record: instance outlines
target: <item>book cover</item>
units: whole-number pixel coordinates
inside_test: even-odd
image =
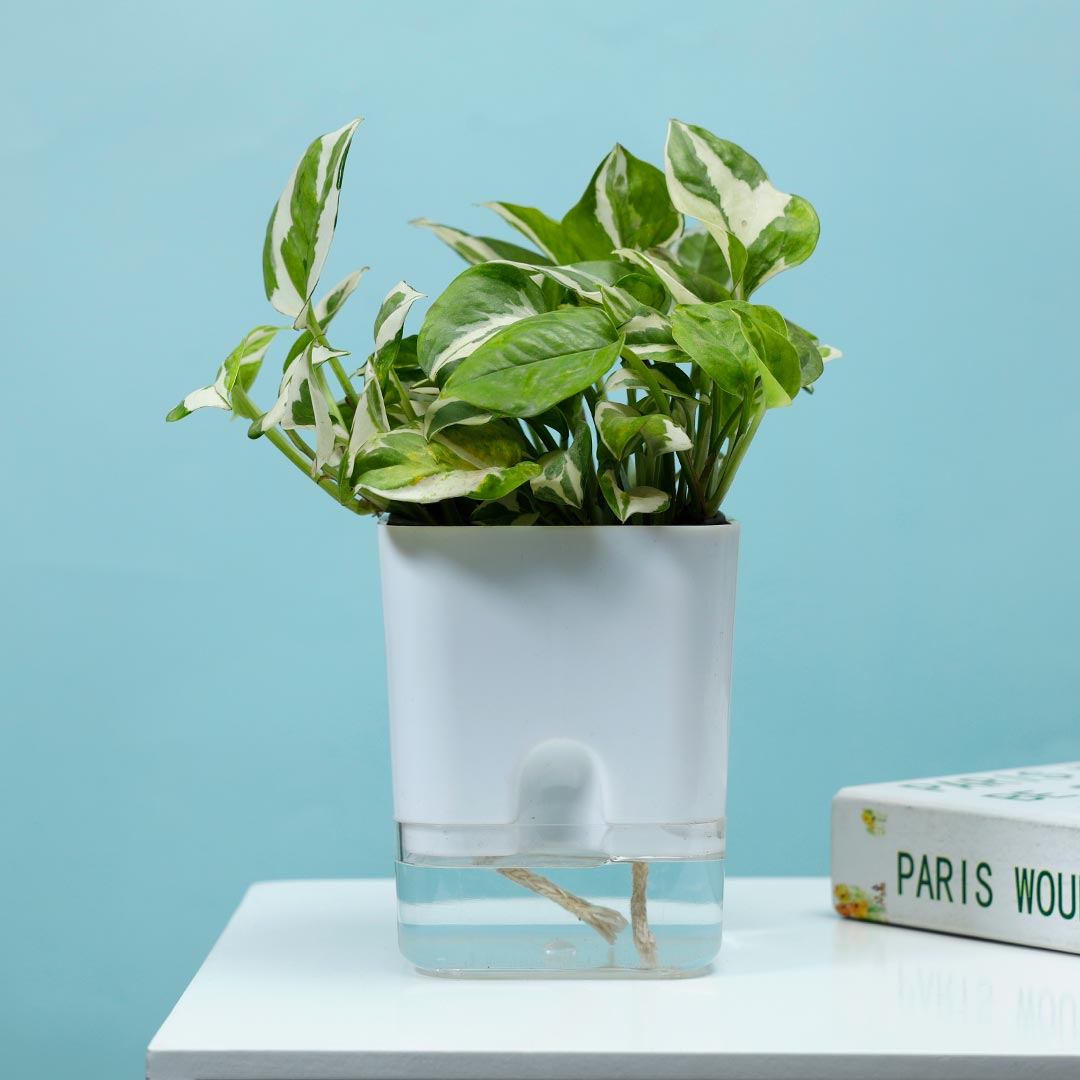
[[[1080,953],[1080,762],[849,787],[838,791],[832,802],[832,879],[834,907],[844,917],[909,926]]]

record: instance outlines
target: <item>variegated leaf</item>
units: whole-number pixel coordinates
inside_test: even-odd
[[[604,288],[613,288],[616,281],[626,276],[626,267],[621,263],[611,260],[596,260],[560,266],[550,265],[535,266],[518,262],[506,262],[505,264],[527,272],[534,281],[544,278],[575,294],[578,298],[597,304],[602,302]]]
[[[673,367],[665,369],[653,369],[651,375],[668,397],[696,402],[697,399],[691,379],[680,368]],[[610,395],[630,390],[648,392],[650,388],[635,371],[625,367],[619,367],[608,379],[604,385],[605,394]],[[681,354],[687,359],[686,354]]]
[[[449,448],[463,460],[475,468],[484,468],[494,466],[508,467],[519,463],[523,457],[522,441],[511,425],[515,422],[501,419],[490,419],[485,423],[477,425],[464,424],[442,429],[433,440]]]
[[[375,319],[374,330],[375,351],[374,356],[374,365],[381,378],[394,364],[401,340],[405,321],[409,311],[417,300],[422,299],[425,295],[415,290],[402,280],[386,296]]]
[[[531,491],[539,500],[580,509],[584,505],[585,489],[585,478],[593,471],[593,452],[591,431],[583,416],[575,422],[573,428],[573,441],[568,448],[550,452],[539,459],[541,472],[530,481]]]
[[[843,353],[840,349],[827,345],[819,345],[818,349],[823,362],[827,362],[842,357]]]
[[[321,345],[326,345],[325,330],[355,290],[360,280],[369,268],[364,267],[350,274],[336,285],[313,306],[307,304],[297,321],[303,330],[294,341],[284,361],[283,370],[287,369],[294,359],[298,356],[318,337],[322,337]],[[311,326],[317,326],[321,332],[317,335],[313,333]],[[309,317],[314,309],[314,321]]]
[[[314,311],[317,322],[324,329],[331,322],[348,298],[352,295],[364,274],[368,271],[370,267],[364,267],[350,274],[331,289],[315,304]]]
[[[811,204],[801,197],[784,193],[773,187],[760,163],[735,144],[718,138],[704,129],[672,120],[665,150],[667,182],[674,206],[705,224],[727,260],[732,278],[744,297],[775,274],[805,261],[815,248],[819,232],[819,220]],[[741,256],[732,240],[732,236],[745,252],[745,267],[739,268]]]
[[[604,309],[625,339],[626,346],[642,357],[659,362],[678,363],[687,359],[673,339],[668,316],[642,302],[621,287],[604,285],[601,294]]]
[[[644,439],[653,453],[660,454],[691,449],[693,444],[687,432],[668,417],[655,413],[644,414],[629,405],[610,401],[599,401],[596,407],[594,419],[599,437],[616,460],[622,460],[640,439]]]
[[[543,294],[525,270],[503,263],[488,263],[472,267],[456,277],[429,308],[419,335],[417,349],[419,362],[427,376],[442,384],[460,362],[482,344],[501,330],[525,318],[547,310]]]
[[[456,368],[445,385],[448,392],[475,405],[506,416],[534,417],[587,388],[604,376],[617,360],[624,344],[605,313],[598,308],[576,307],[530,316],[504,329],[478,348]]]
[[[673,206],[661,171],[631,154],[617,144],[596,170],[580,201],[563,218],[563,228],[584,259],[605,259],[618,248],[644,249],[671,243],[682,231],[682,217]]]
[[[652,514],[661,512],[667,508],[671,500],[668,494],[656,488],[641,486],[623,490],[619,485],[615,468],[609,467],[600,471],[598,475],[599,486],[609,507],[619,520],[625,523],[628,518],[636,514]]]
[[[539,210],[505,202],[487,202],[482,205],[492,210],[539,248],[557,264],[573,263],[584,257],[567,234],[563,226]]]
[[[412,225],[428,229],[466,261],[473,265],[500,260],[531,265],[546,264],[550,261],[546,256],[515,244],[497,239],[473,236],[460,230],[422,218],[411,221]]]
[[[412,503],[428,503],[461,497],[483,500],[500,499],[538,474],[539,466],[533,462],[522,462],[510,467],[474,468],[445,446],[427,441],[420,432],[398,429],[371,441],[357,459],[352,481],[358,492],[384,500]]]
[[[337,407],[316,365],[345,354],[326,349],[312,343],[297,357],[284,374],[276,402],[263,416],[253,422],[248,433],[255,439],[278,424],[284,429],[299,429],[312,428],[316,429],[316,450],[311,473],[316,477],[324,465],[330,462],[337,437],[335,430]]]
[[[348,467],[348,474],[351,475],[356,458],[368,442],[391,430],[382,389],[373,367],[370,361],[364,370],[365,383],[354,411],[346,452]]]
[[[477,425],[487,423],[491,418],[491,412],[449,395],[441,395],[434,399],[424,414],[423,429],[425,434],[429,439],[442,430],[457,425]]]
[[[290,317],[299,318],[314,291],[327,255],[336,223],[343,170],[352,139],[360,120],[355,121],[314,141],[299,162],[274,209],[267,227],[263,257],[264,280],[267,298],[277,310]]]
[[[703,302],[715,302],[729,298],[729,292],[715,280],[688,269],[680,264],[667,252],[658,247],[645,252],[622,249],[616,252],[619,257],[651,271],[669,292],[675,303],[684,304]]]
[[[200,408],[209,407],[227,410],[232,410],[232,392],[238,382],[244,390],[249,389],[257,375],[267,351],[281,327],[261,326],[251,331],[226,358],[220,367],[213,384],[196,390],[186,396],[183,401],[167,414],[166,420],[172,422],[184,418]]]

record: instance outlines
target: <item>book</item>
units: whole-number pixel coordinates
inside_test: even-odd
[[[1080,762],[848,787],[835,794],[832,805],[832,881],[834,906],[841,916],[1080,953]]]

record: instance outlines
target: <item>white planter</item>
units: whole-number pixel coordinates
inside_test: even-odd
[[[655,909],[665,880],[673,891],[703,891],[702,866],[715,893],[722,879],[731,662],[739,529],[736,523],[703,527],[458,527],[382,526],[380,537],[396,819],[399,830],[403,947],[416,924],[431,938],[453,936],[448,926],[468,927],[469,948],[405,949],[420,966],[451,970],[551,970],[546,942],[562,923],[585,937],[567,970],[624,969],[671,973],[688,967],[662,955],[651,964],[625,962],[587,947],[598,936],[557,905],[492,870],[524,866],[553,879],[596,880],[615,909],[629,909],[629,862],[655,867],[650,894]],[[550,919],[534,936],[545,960],[495,958],[478,944],[492,925],[517,926],[532,918]],[[710,920],[718,945],[718,894],[686,926]],[[617,872],[626,880],[625,896],[607,895]],[[529,910],[507,915],[507,894]],[[450,910],[430,899],[448,893]]]

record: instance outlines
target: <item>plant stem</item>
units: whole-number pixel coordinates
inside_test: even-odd
[[[341,500],[337,483],[331,477],[321,474],[313,474],[311,461],[305,459],[281,432],[274,427],[263,434],[290,461],[310,479],[314,479],[317,484],[337,501],[359,515],[364,515],[365,511],[355,499]],[[234,409],[238,415],[249,420],[257,420],[263,414],[238,384],[233,389],[232,398]]]
[[[624,350],[624,357],[646,385],[653,400],[662,414],[672,420],[672,415],[667,398],[649,365],[630,350]],[[694,468],[689,454],[685,451],[679,451],[678,456],[684,472],[688,477],[702,521],[707,518],[706,501],[700,478]]]
[[[547,452],[555,451],[559,449],[558,444],[550,434],[545,425],[539,422],[535,423],[531,420],[527,420],[529,427],[537,436],[546,448]]]
[[[711,513],[715,513],[723,501],[733,481],[739,466],[762,421],[767,410],[763,399],[760,406],[755,409],[754,414],[748,425],[740,424],[740,431],[726,456],[716,493],[711,501]]]
[[[352,383],[338,357],[332,357],[329,362],[345,394],[347,400],[351,406],[355,408],[359,400],[359,397]]]

